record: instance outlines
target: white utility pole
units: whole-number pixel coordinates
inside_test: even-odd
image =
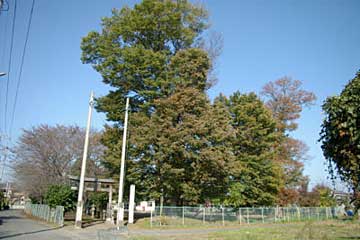
[[[122,147],[121,158],[120,177],[119,182],[118,200],[117,221],[117,225],[118,227],[123,223],[124,219],[124,205],[123,201],[124,175],[125,164],[126,148],[127,128],[128,122],[128,116],[129,102],[129,98],[126,99],[125,116],[124,122],[123,137]]]
[[[83,203],[83,199],[84,183],[86,168],[87,153],[88,149],[89,137],[91,122],[92,110],[94,102],[94,96],[93,91],[91,91],[89,105],[88,115],[85,140],[83,156],[79,186],[78,191],[79,189],[78,196],[77,209],[76,214],[75,227],[77,228],[81,228],[82,226],[82,221]]]
[[[2,149],[0,149],[3,153],[4,157],[3,158],[3,163],[0,177],[0,181],[4,180],[3,179],[6,166],[8,152],[9,148],[7,147],[9,144],[10,138],[6,135],[1,136],[0,134],[0,148],[2,144],[3,145]]]

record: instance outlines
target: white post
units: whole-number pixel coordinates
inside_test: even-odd
[[[128,215],[129,213],[128,218],[128,223],[132,224],[134,221],[134,210],[135,206],[134,202],[135,198],[135,185],[131,185],[130,188],[129,206]]]
[[[126,142],[127,133],[128,115],[129,102],[129,98],[126,99],[125,117],[124,121],[123,138],[122,147],[121,158],[120,177],[119,181],[118,202],[117,221],[117,225],[118,227],[123,223],[124,219],[124,210],[123,195],[124,175],[125,168]]]
[[[89,105],[88,115],[85,140],[83,156],[82,163],[80,180],[79,185],[78,197],[77,206],[76,216],[75,225],[76,228],[81,228],[82,226],[82,221],[83,203],[83,199],[84,183],[86,168],[87,153],[88,149],[89,137],[91,122],[92,110],[94,101],[93,100],[94,96],[93,91],[91,91]]]
[[[262,223],[264,223],[264,210],[265,209],[261,208],[262,219]]]

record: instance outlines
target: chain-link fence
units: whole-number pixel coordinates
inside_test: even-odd
[[[151,212],[150,221],[150,226],[175,225],[201,225],[205,224],[224,225],[234,225],[262,223],[291,222],[309,220],[324,220],[334,218],[336,212],[335,208],[325,207],[309,207],[305,208],[301,207],[273,208],[232,208],[210,207],[158,207],[153,211]]]
[[[54,223],[60,226],[63,226],[64,222],[64,207],[62,206],[56,206],[56,208],[51,209],[48,205],[40,204],[36,204],[26,203],[25,206],[25,213],[41,219],[51,223]]]

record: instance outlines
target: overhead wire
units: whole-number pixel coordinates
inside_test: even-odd
[[[9,87],[11,68],[12,59],[12,55],[14,39],[15,26],[16,20],[17,4],[17,0],[14,0],[14,11],[12,25],[11,39],[10,48],[10,54],[8,64],[8,68],[6,86],[5,100],[5,104],[4,125],[4,132],[6,132],[7,128],[7,113],[8,99]]]
[[[26,53],[27,45],[30,31],[33,14],[33,12],[35,4],[35,0],[32,0],[32,3],[29,18],[27,28],[24,45],[22,53],[21,60],[18,77],[16,88],[15,97],[12,112],[10,124],[9,132],[10,138],[11,136],[12,130],[15,114],[19,90],[21,83],[21,79],[24,62],[25,57]]]

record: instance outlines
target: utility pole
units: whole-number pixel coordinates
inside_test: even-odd
[[[3,159],[3,163],[0,177],[0,181],[4,180],[3,179],[6,166],[8,152],[9,148],[8,146],[9,142],[7,144],[6,141],[10,141],[10,138],[7,136],[5,135],[1,136],[0,134],[0,144],[4,146],[1,150],[3,151],[3,155],[4,155]],[[4,142],[6,143],[2,143],[2,141]]]
[[[94,96],[93,91],[91,91],[89,105],[88,115],[85,139],[83,157],[82,162],[81,173],[78,191],[78,198],[76,215],[75,226],[77,228],[81,228],[82,226],[82,222],[83,202],[84,182],[86,169],[86,164],[88,148],[89,138],[90,128],[91,122],[92,110],[94,102]]]
[[[117,221],[117,225],[119,229],[120,224],[123,224],[124,218],[124,205],[123,201],[124,175],[125,162],[126,150],[127,127],[128,123],[128,116],[129,102],[129,98],[126,99],[125,116],[124,122],[123,137],[122,147],[121,158],[120,176],[119,183],[118,200]]]
[[[7,157],[7,152],[8,148],[6,147],[5,146],[4,153],[3,165],[0,178],[0,181],[4,180],[3,179],[4,174],[6,165]]]

